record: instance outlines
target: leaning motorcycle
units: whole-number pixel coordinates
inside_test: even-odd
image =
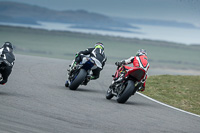
[[[79,86],[80,85],[88,85],[86,84],[90,81],[91,73],[90,75],[91,70],[93,70],[97,68],[97,67],[102,68],[102,65],[96,58],[88,56],[85,56],[81,55],[83,56],[82,61],[78,64],[71,70],[69,70],[68,77],[68,79],[65,84],[65,87],[69,87],[70,90],[76,90]],[[75,62],[72,62],[72,66],[73,64]]]
[[[122,77],[120,77],[121,73],[119,67],[118,68],[116,72],[114,76],[113,74],[113,79],[112,83],[107,91],[106,95],[106,99],[110,100],[114,96],[115,96],[118,103],[124,103],[133,95],[134,95],[139,88],[141,84],[142,78],[143,80],[146,74],[145,70],[141,68],[135,67],[131,67],[133,68],[126,71],[125,70],[125,75],[122,79]],[[118,79],[121,78],[121,80],[117,80],[119,82],[116,82],[116,78],[117,79]],[[123,65],[122,67],[124,67]]]
[[[0,57],[0,71],[4,69],[6,67],[3,65],[3,61]],[[0,81],[4,80],[3,79],[1,72],[0,75]]]
[[[14,63],[15,58],[13,54],[9,54],[7,53],[2,56],[4,57],[0,57],[0,70],[1,72],[5,70],[6,68],[7,67],[11,67],[15,64]],[[3,80],[2,73],[0,73],[0,81],[2,81]]]

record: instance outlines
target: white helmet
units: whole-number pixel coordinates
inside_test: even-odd
[[[136,56],[145,55],[147,56],[147,54],[146,50],[142,49],[139,49],[136,54]]]

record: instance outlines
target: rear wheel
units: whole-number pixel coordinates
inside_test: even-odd
[[[72,80],[69,86],[69,89],[74,90],[76,90],[80,84],[84,81],[87,74],[87,73],[84,69],[80,69],[79,73],[78,73],[76,77],[75,75],[73,82]]]
[[[129,98],[132,94],[134,90],[135,85],[133,81],[131,80],[127,80],[129,81],[125,82],[123,86],[121,87],[123,87],[121,91],[117,96],[117,102],[120,103],[125,103]]]
[[[112,93],[112,89],[109,88],[107,91],[106,95],[106,99],[110,100],[114,95]]]

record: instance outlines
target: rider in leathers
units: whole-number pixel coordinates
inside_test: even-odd
[[[80,52],[76,54],[76,56],[74,64],[72,67],[76,66],[75,65],[80,63],[81,62],[83,57],[82,55],[90,55],[90,57],[94,57],[98,60],[99,60],[102,65],[102,68],[99,68],[99,67],[93,70],[92,69],[92,74],[90,78],[92,80],[99,78],[100,72],[103,68],[107,59],[104,52],[104,46],[101,42],[97,42],[94,47],[95,48],[89,48],[84,51],[80,51]],[[74,68],[70,68],[72,69]]]
[[[11,43],[9,42],[5,42],[3,46],[0,49],[0,73],[1,75],[0,84],[3,85],[7,82],[9,75],[11,74],[14,63],[15,57],[13,53],[13,47]]]
[[[128,59],[120,61],[121,62],[118,62],[114,63],[118,66],[126,65],[129,64],[133,63],[134,68],[135,67],[138,67],[143,68],[146,72],[146,74],[143,80],[139,83],[137,87],[140,88],[137,90],[141,91],[144,91],[145,90],[145,86],[147,77],[147,73],[150,65],[149,66],[146,50],[142,49],[141,49],[137,51],[136,56],[133,56]],[[133,68],[129,66],[124,66],[125,68],[123,69],[127,70]]]

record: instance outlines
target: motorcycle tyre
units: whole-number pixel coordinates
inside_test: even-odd
[[[111,100],[114,95],[112,94],[112,90],[109,88],[106,93],[106,99],[110,100],[110,98]]]
[[[125,103],[129,98],[132,94],[134,90],[135,86],[134,82],[132,80],[128,80],[127,83],[126,87],[123,92],[119,95],[117,97],[117,102],[120,103]]]
[[[83,81],[84,81],[87,74],[87,73],[84,69],[80,69],[80,70],[77,76],[73,81],[74,82],[70,83],[69,88],[71,90],[76,90]]]

